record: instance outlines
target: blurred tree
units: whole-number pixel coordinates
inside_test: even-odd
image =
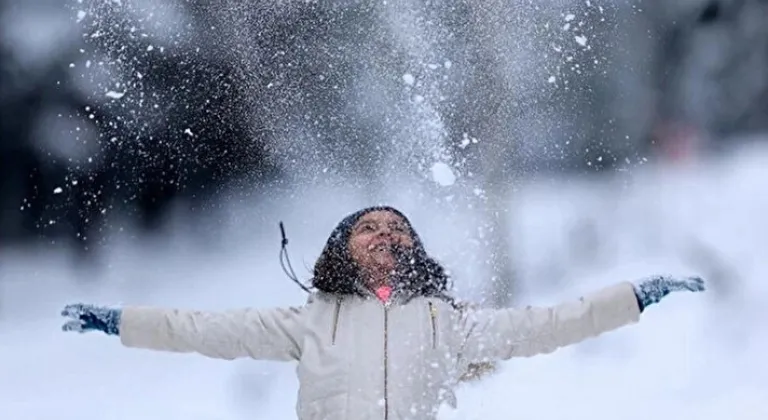
[[[344,179],[379,198],[403,174],[425,177],[434,161],[449,160],[466,180],[464,197],[486,212],[489,250],[498,278],[514,278],[506,218],[511,217],[508,197],[516,182],[544,171],[597,171],[635,164],[643,155],[643,141],[649,144],[669,120],[710,136],[763,129],[766,47],[765,5],[757,0],[676,3],[625,1],[608,5],[585,2],[526,3],[400,0],[383,4],[357,3],[198,1],[166,0],[152,3],[87,1],[73,5],[70,16],[78,21],[79,42],[64,43],[33,72],[21,65],[18,49],[1,42],[0,120],[2,172],[0,239],[75,237],[84,249],[108,236],[121,214],[141,221],[147,232],[158,232],[176,201],[197,214],[219,193],[263,196],[292,184]],[[40,0],[10,7],[2,0],[1,15],[60,10],[61,5]]]
[[[82,251],[92,248],[115,230],[112,215],[138,217],[149,232],[157,229],[174,200],[181,197],[199,203],[235,179],[249,187],[276,181],[277,168],[266,159],[265,132],[252,130],[251,124],[259,118],[243,119],[243,111],[248,101],[233,68],[189,51],[153,52],[147,37],[136,35],[133,21],[123,14],[127,10],[114,10],[104,13],[102,1],[81,23],[86,26],[81,47],[88,54],[80,54],[74,46],[60,50],[29,77],[17,69],[18,58],[3,48],[0,106],[3,166],[1,241],[35,238],[53,239],[60,236],[79,241]],[[97,147],[84,155],[70,149],[53,156],[44,137],[51,137],[55,143],[74,144],[96,143]],[[41,119],[54,112],[59,120],[69,120],[76,130],[55,132],[60,126],[40,127]],[[80,74],[70,69],[69,62],[84,70]],[[99,82],[97,77],[106,75],[106,81]],[[120,83],[127,78],[135,81]]]
[[[764,23],[768,15],[768,3],[760,0],[697,0],[683,3],[653,2],[642,17],[647,22],[637,21],[647,27],[656,43],[651,45],[653,88],[657,94],[655,120],[649,125],[647,140],[668,155],[688,154],[696,151],[717,150],[727,145],[728,140],[767,131],[768,96],[768,27]]]

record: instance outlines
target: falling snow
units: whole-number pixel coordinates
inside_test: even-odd
[[[453,171],[449,165],[443,162],[437,162],[432,165],[431,169],[433,180],[437,183],[442,186],[450,186],[454,184],[456,180],[456,176]]]
[[[455,10],[438,4],[433,7],[403,7],[383,2],[379,11],[357,22],[348,11],[310,2],[278,2],[268,14],[247,3],[193,10],[184,3],[106,1],[75,1],[69,19],[80,39],[75,53],[64,62],[89,106],[71,115],[61,112],[58,118],[70,135],[55,141],[76,146],[50,158],[67,166],[53,185],[64,185],[53,205],[62,214],[73,206],[88,206],[74,211],[96,229],[109,230],[114,207],[131,213],[149,190],[160,191],[170,197],[226,193],[233,180],[245,195],[272,173],[287,173],[298,183],[333,182],[346,177],[363,186],[381,176],[414,176],[448,192],[437,199],[477,207],[499,192],[490,187],[496,170],[524,173],[541,161],[565,159],[563,144],[577,157],[593,129],[566,119],[583,99],[582,81],[605,70],[605,61],[597,50],[611,40],[605,29],[616,22],[608,10],[591,5],[516,5],[499,3],[471,25],[451,25]],[[264,28],[302,28],[295,38],[264,37]],[[594,166],[610,160],[609,153],[588,157]],[[317,13],[315,26],[303,24],[306,13]],[[572,128],[568,139],[562,138],[562,124]],[[501,24],[492,16],[511,16]],[[558,96],[557,109],[551,107],[554,95]],[[94,197],[81,197],[81,189]]]
[[[118,99],[122,98],[125,94],[125,92],[123,92],[108,91],[105,95],[110,98],[117,99]]]

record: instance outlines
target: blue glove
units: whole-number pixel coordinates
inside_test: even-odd
[[[65,306],[60,315],[71,319],[62,326],[62,331],[73,331],[82,333],[96,330],[101,331],[109,335],[119,335],[119,330],[121,315],[121,310],[95,306],[84,304],[73,304]]]
[[[667,275],[657,275],[642,280],[635,284],[635,292],[641,312],[648,306],[657,303],[671,292],[682,291],[700,292],[705,290],[704,281],[699,277],[678,277]]]

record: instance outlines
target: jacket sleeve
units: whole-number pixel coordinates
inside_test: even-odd
[[[506,360],[515,357],[525,357],[552,352],[561,347],[567,346],[638,321],[640,310],[632,283],[622,283],[604,289],[575,301],[552,307],[495,310],[491,309],[467,310],[460,318],[460,330],[462,334],[460,357],[467,362],[472,363]]]
[[[145,307],[127,307],[122,310],[120,329],[120,338],[123,345],[130,347],[164,351],[187,353],[194,352],[210,357],[228,360],[247,357],[264,360],[286,361],[297,360],[300,356],[300,337],[302,329],[301,318],[303,308],[246,309],[221,312],[207,312]]]

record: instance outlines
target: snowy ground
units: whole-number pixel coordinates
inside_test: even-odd
[[[662,171],[649,168],[597,184],[560,180],[525,185],[514,202],[516,252],[527,287],[526,302],[545,305],[614,282],[657,272],[694,272],[714,276],[710,263],[721,259],[731,271],[724,275],[734,282],[718,282],[707,295],[677,295],[648,310],[639,324],[550,355],[505,363],[498,374],[460,389],[459,411],[443,413],[444,419],[633,419],[762,420],[768,417],[768,329],[767,243],[768,215],[768,151],[751,148],[719,163]],[[205,248],[179,233],[169,234],[161,244],[116,245],[100,272],[73,268],[64,255],[12,253],[0,256],[0,418],[12,420],[152,419],[293,419],[296,387],[292,365],[248,361],[222,362],[191,355],[162,354],[121,348],[117,340],[98,334],[81,335],[61,333],[58,312],[65,303],[81,301],[105,304],[148,304],[215,309],[251,305],[284,305],[303,301],[303,293],[284,277],[278,266],[278,216],[287,222],[294,264],[300,272],[314,260],[331,228],[343,215],[366,203],[352,196],[315,192],[280,198],[269,204],[229,209],[210,222],[225,226],[221,235],[211,232]],[[436,207],[417,205],[402,197],[392,200],[412,216],[430,248],[443,261],[456,261],[468,221],[434,225]],[[466,278],[474,263],[470,257],[464,267],[454,267],[460,287],[483,280]],[[715,250],[715,256],[691,257],[693,244]]]

